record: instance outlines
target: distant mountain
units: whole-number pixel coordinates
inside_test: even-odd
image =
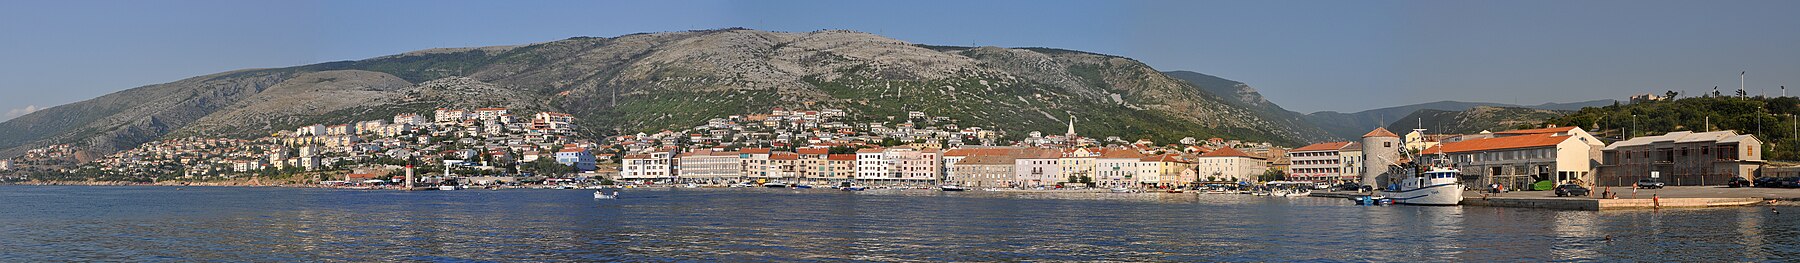
[[[1131,58],[1059,49],[935,46],[914,44],[866,33],[836,30],[797,33],[734,29],[632,34],[615,37],[580,37],[530,45],[425,50],[362,60],[333,62],[283,68],[238,70],[129,89],[85,101],[54,107],[0,123],[0,157],[14,156],[30,148],[67,143],[101,154],[129,148],[160,138],[195,136],[250,138],[303,125],[386,119],[396,113],[427,113],[436,108],[497,106],[572,113],[588,135],[691,128],[711,118],[775,108],[840,108],[873,122],[915,111],[956,118],[962,123],[1003,130],[1016,137],[1033,130],[1060,133],[1072,115],[1081,135],[1147,138],[1168,142],[1185,137],[1223,137],[1297,145],[1327,138],[1300,117],[1242,92],[1218,96],[1206,90],[1239,87],[1241,83],[1216,78],[1201,82],[1177,80]]]
[[[1501,131],[1534,126],[1542,123],[1546,120],[1558,117],[1570,112],[1552,110],[1516,107],[1477,106],[1470,109],[1461,111],[1450,111],[1430,109],[1421,109],[1385,126],[1388,130],[1400,133],[1422,127],[1435,134],[1471,134],[1483,131]]]
[[[1286,129],[1307,134],[1304,138],[1313,141],[1331,140],[1333,136],[1327,136],[1326,131],[1307,119],[1305,115],[1285,109],[1266,99],[1252,87],[1244,83],[1197,72],[1185,71],[1164,71],[1165,75],[1185,81],[1206,92],[1225,98],[1227,103],[1250,110],[1257,118],[1273,122],[1277,125]]]
[[[1577,110],[1584,107],[1596,107],[1612,105],[1616,100],[1605,99],[1570,103],[1547,103],[1534,106],[1524,106],[1498,103],[1443,101],[1368,110],[1352,113],[1342,113],[1330,111],[1317,112],[1305,115],[1307,119],[1336,138],[1353,139],[1377,127],[1388,127],[1397,122],[1407,120],[1406,117],[1422,110],[1432,110],[1440,112],[1426,112],[1425,116],[1449,116],[1442,112],[1461,112],[1480,107],[1521,108],[1563,111]]]

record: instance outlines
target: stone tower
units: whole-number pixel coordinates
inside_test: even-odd
[[[1403,144],[1399,136],[1383,128],[1377,128],[1361,137],[1362,152],[1364,156],[1363,169],[1361,176],[1361,184],[1369,185],[1379,189],[1385,185],[1378,181],[1380,175],[1389,171],[1389,167],[1399,162],[1401,157],[1400,152]]]

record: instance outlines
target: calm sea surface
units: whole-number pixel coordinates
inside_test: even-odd
[[[78,261],[426,261],[449,262],[484,261],[1083,261],[1652,261],[1661,262],[1800,261],[1800,206],[1772,214],[1769,207],[1655,211],[1596,212],[1477,207],[1359,207],[1341,199],[1182,194],[1025,194],[876,191],[849,193],[830,190],[728,189],[629,189],[617,200],[595,200],[584,190],[479,190],[411,192],[281,188],[0,186],[0,262]]]

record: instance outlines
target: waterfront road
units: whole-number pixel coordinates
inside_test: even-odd
[[[1618,199],[1648,199],[1653,197],[1664,198],[1759,198],[1796,201],[1800,201],[1800,189],[1792,188],[1732,188],[1720,186],[1671,186],[1661,189],[1637,189],[1634,194],[1632,187],[1604,187],[1593,189],[1593,196],[1598,196],[1603,191],[1611,191],[1616,193]],[[1538,197],[1557,198],[1554,191],[1520,191],[1501,193],[1495,197]],[[1483,191],[1471,191],[1465,194],[1465,198],[1477,198],[1487,193]],[[1587,198],[1585,197],[1565,197],[1569,198]]]

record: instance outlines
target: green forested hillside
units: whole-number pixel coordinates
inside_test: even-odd
[[[1795,160],[1800,158],[1800,140],[1796,140],[1796,114],[1800,114],[1800,98],[1790,97],[1747,97],[1709,96],[1683,98],[1668,100],[1585,108],[1574,113],[1551,119],[1547,123],[1560,125],[1577,126],[1594,131],[1596,135],[1615,140],[1631,136],[1657,135],[1673,131],[1737,130],[1741,133],[1754,134],[1766,144],[1764,155],[1773,160]]]

